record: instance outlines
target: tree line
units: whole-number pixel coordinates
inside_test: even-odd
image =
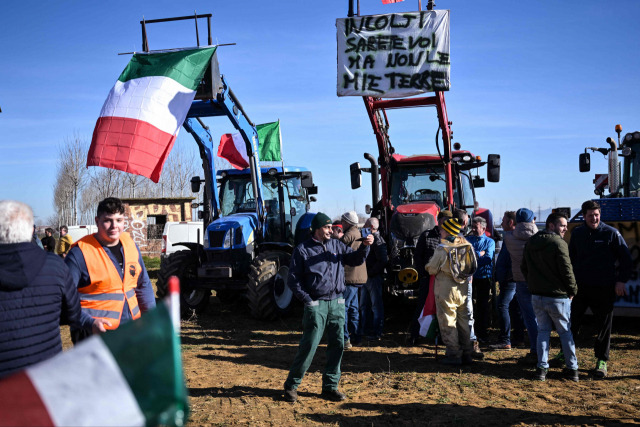
[[[157,184],[145,177],[102,167],[86,167],[86,160],[90,141],[76,135],[66,138],[58,147],[56,178],[53,188],[53,202],[55,214],[47,220],[49,225],[70,225],[93,224],[97,205],[99,201],[107,197],[132,198],[153,198],[198,196],[190,191],[190,178],[195,175],[202,175],[200,159],[194,153],[187,150],[184,145],[177,142],[174,146],[164,165],[160,179]]]

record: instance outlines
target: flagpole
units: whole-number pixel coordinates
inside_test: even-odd
[[[279,137],[280,147],[281,161],[283,174],[285,173],[285,169],[283,151],[282,140],[280,122],[278,118],[278,125]]]

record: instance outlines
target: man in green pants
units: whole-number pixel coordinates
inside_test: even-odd
[[[312,236],[294,249],[291,260],[287,284],[297,298],[304,303],[303,326],[303,335],[296,355],[284,386],[284,400],[294,402],[299,398],[296,391],[311,363],[323,334],[327,329],[327,360],[322,379],[322,398],[334,401],[342,401],[347,397],[337,389],[341,373],[340,368],[344,346],[344,330],[345,306],[342,294],[345,288],[344,265],[356,266],[364,263],[374,239],[372,234],[363,239],[362,245],[355,252],[337,239],[332,239],[332,223],[330,218],[321,212],[313,218],[311,228]]]

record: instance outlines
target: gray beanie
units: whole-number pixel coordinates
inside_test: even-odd
[[[342,215],[341,220],[351,225],[356,226],[358,223],[358,216],[356,212],[354,211],[350,211],[346,212]]]

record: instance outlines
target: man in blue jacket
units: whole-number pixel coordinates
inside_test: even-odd
[[[61,352],[62,348],[60,329],[61,322],[79,328],[93,329],[94,332],[105,332],[101,319],[95,321],[90,316],[82,312],[77,291],[68,269],[61,258],[54,254],[42,250],[32,243],[33,223],[33,213],[29,206],[20,202],[3,199],[0,203],[0,378],[4,377],[47,359]]]
[[[591,308],[599,331],[595,343],[594,350],[597,361],[594,374],[597,379],[607,376],[607,362],[609,358],[610,340],[613,315],[613,306],[617,296],[627,295],[626,284],[630,277],[632,268],[632,259],[625,241],[616,229],[600,221],[600,206],[596,201],[588,200],[582,204],[582,213],[586,224],[576,227],[572,232],[569,247],[569,252],[578,288],[578,292],[572,301],[571,312],[571,331],[576,336],[587,308]]]
[[[485,231],[487,227],[487,223],[484,218],[477,216],[472,219],[471,234],[466,237],[473,247],[475,251],[477,262],[477,269],[473,277],[473,310],[475,322],[474,329],[479,342],[487,343],[488,338],[488,330],[491,302],[491,298],[493,261],[493,257],[495,250],[495,244],[494,240],[486,236]],[[478,347],[475,343],[473,347]]]
[[[369,252],[369,247],[374,241],[373,235],[368,235],[361,246],[355,252],[337,239],[332,239],[332,223],[330,218],[322,213],[317,213],[313,219],[311,228],[312,236],[294,249],[291,259],[287,284],[298,299],[304,303],[303,326],[303,333],[298,350],[284,385],[284,400],[294,402],[299,398],[296,391],[312,361],[319,343],[326,329],[327,333],[327,360],[322,379],[322,397],[328,400],[341,401],[347,397],[337,390],[341,373],[340,368],[344,346],[345,303],[342,295],[345,289],[344,265],[357,266],[363,264]]]

